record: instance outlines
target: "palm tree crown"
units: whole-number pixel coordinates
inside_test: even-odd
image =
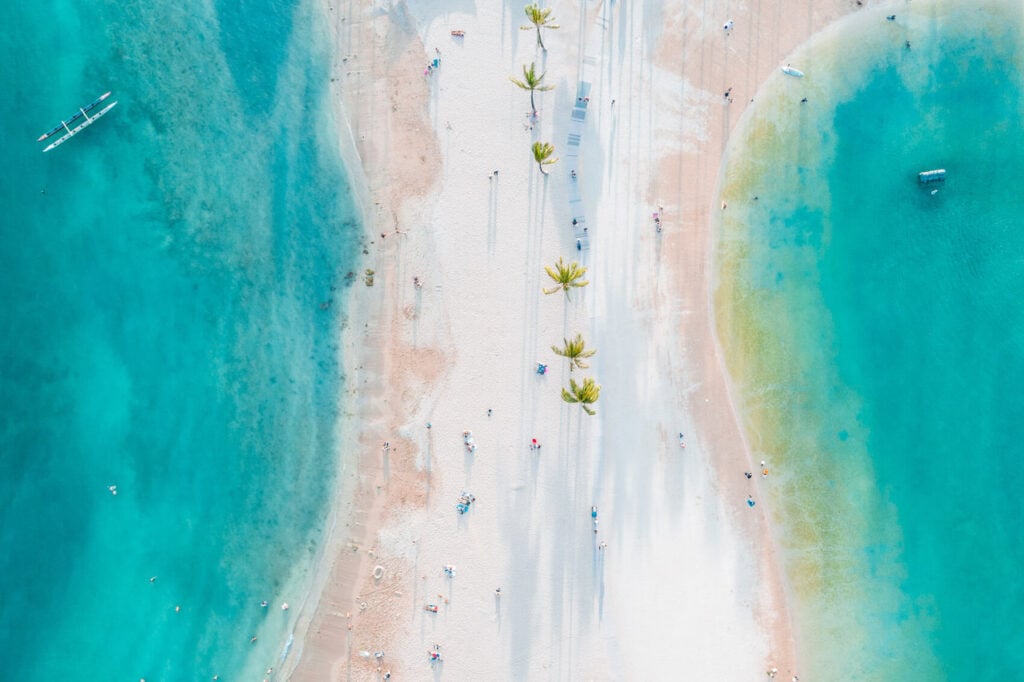
[[[569,296],[570,288],[577,288],[585,286],[590,282],[581,279],[586,275],[587,268],[574,261],[567,265],[564,262],[561,256],[553,268],[549,266],[545,266],[545,270],[549,277],[557,283],[557,286],[547,289],[543,289],[544,294],[551,294],[561,290],[565,291],[567,299]]]
[[[559,160],[550,158],[554,152],[554,147],[551,143],[534,142],[532,145],[532,151],[535,160],[538,164],[542,174],[546,175],[548,174],[544,167],[555,163]]]
[[[592,416],[596,414],[596,411],[589,406],[596,403],[599,398],[601,387],[591,378],[584,378],[581,384],[577,384],[574,379],[570,378],[570,389],[562,388],[561,394],[564,401],[568,403],[578,403],[587,414]]]
[[[535,3],[525,6],[524,11],[531,25],[521,26],[521,30],[530,30],[536,27],[537,38],[537,42],[541,49],[546,50],[542,40],[541,32],[541,28],[556,29],[560,27],[553,23],[554,19],[550,17],[552,8],[542,9]]]
[[[516,85],[522,89],[530,91],[530,99],[533,116],[536,117],[537,111],[534,101],[534,92],[538,90],[541,91],[551,91],[555,86],[551,85],[540,85],[545,75],[545,74],[536,75],[535,68],[535,64],[531,63],[528,70],[523,64],[523,71],[524,79],[520,80],[510,76],[509,79]]]
[[[593,349],[589,350],[585,350],[585,343],[581,334],[577,334],[573,340],[563,339],[563,347],[551,346],[552,350],[555,354],[570,359],[570,372],[575,368],[586,369],[589,365],[583,360],[595,355],[597,351]]]

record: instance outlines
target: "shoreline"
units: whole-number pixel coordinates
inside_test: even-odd
[[[378,117],[387,118],[387,102],[382,99],[394,79],[389,62],[413,57],[408,48],[404,56],[378,40],[378,33],[400,30],[380,17],[365,17],[371,6],[369,2],[326,2],[321,4],[335,50],[332,71],[334,117],[340,127],[339,147],[362,215],[364,253],[346,302],[347,319],[341,336],[346,389],[342,402],[340,430],[353,429],[339,440],[346,451],[357,453],[347,471],[340,471],[332,524],[310,593],[309,603],[304,604],[294,633],[297,644],[281,671],[285,679],[335,679],[346,665],[351,676],[351,660],[361,627],[361,586],[376,562],[375,539],[384,522],[385,506],[395,472],[389,464],[392,455],[412,449],[392,434],[401,423],[389,389],[404,383],[401,373],[409,368],[389,353],[387,339],[395,335],[379,331],[397,326],[397,311],[380,302],[395,299],[400,267],[397,242],[406,234],[400,227],[400,215],[409,211],[395,184],[408,191],[411,183],[391,181],[392,176],[406,176],[392,154],[401,144],[408,154],[415,147],[409,134],[392,136]],[[400,116],[416,118],[426,95],[407,97]],[[366,284],[366,269],[375,269],[372,287]],[[383,395],[385,407],[375,407],[370,398]],[[381,442],[389,441],[395,446],[381,456]],[[426,194],[430,188],[421,186],[413,197]],[[405,462],[400,471],[412,471],[412,462]],[[399,111],[394,97],[391,112]]]
[[[764,116],[757,111],[732,150],[770,160],[784,170],[771,176],[744,163],[734,163],[724,188],[739,211],[725,219],[726,248],[719,254],[734,274],[718,292],[724,303],[719,323],[726,334],[737,329],[727,357],[739,379],[739,394],[748,400],[746,415],[753,444],[797,463],[782,476],[773,515],[778,521],[776,543],[787,567],[790,591],[801,597],[796,620],[820,644],[807,654],[808,670],[820,676],[874,674],[885,668],[887,680],[907,676],[908,670],[940,676],[947,651],[932,651],[935,632],[946,628],[919,612],[920,595],[912,596],[904,581],[888,582],[887,577],[921,570],[905,547],[904,502],[887,495],[886,448],[869,442],[894,438],[877,427],[878,396],[865,396],[833,353],[867,346],[838,336],[835,326],[845,313],[843,305],[827,305],[822,291],[837,291],[835,284],[818,284],[835,265],[824,265],[823,252],[840,263],[850,244],[849,199],[838,209],[829,172],[845,166],[834,159],[837,132],[830,128],[831,115],[816,122],[783,114],[791,80],[772,83],[771,102]],[[864,110],[862,91],[878,88],[891,68],[915,97],[924,97],[910,74],[929,72],[936,62],[928,57],[938,41],[952,54],[960,54],[955,34],[984,35],[992,45],[1015,24],[999,15],[1009,7],[997,0],[970,7],[942,0],[906,9],[883,4],[831,24],[799,47],[803,63],[844,63],[813,82],[807,95],[829,115],[840,107]],[[773,204],[798,186],[805,197],[801,210],[822,216],[822,234]],[[802,127],[826,131],[798,153],[788,143]],[[881,632],[890,650],[914,651],[914,656],[893,663],[874,646]],[[775,290],[765,274],[784,273],[790,284]],[[884,121],[878,129],[914,132],[910,125]],[[788,243],[776,230],[783,224],[799,237]],[[874,570],[880,552],[887,552],[885,575]],[[893,181],[885,175],[887,182],[861,189],[867,196]],[[761,207],[738,200],[760,193]],[[772,217],[764,230],[749,229],[767,215]],[[891,8],[899,10],[895,25],[884,21]],[[887,619],[893,613],[904,613],[897,626]],[[756,211],[762,217],[755,223],[745,218]],[[878,28],[898,26],[898,33]],[[916,172],[906,176],[916,186]],[[776,387],[758,393],[753,387]],[[903,226],[912,230],[912,217]]]
[[[451,163],[431,165],[430,159],[450,158],[453,137],[457,148],[463,127],[480,127],[478,121],[456,119],[454,133],[448,117],[440,115],[449,95],[437,90],[458,87],[447,82],[448,60],[433,80],[425,81],[417,72],[429,56],[426,44],[415,31],[430,32],[435,42],[441,42],[444,31],[437,20],[426,26],[418,26],[408,9],[394,22],[382,13],[366,19],[369,4],[355,3],[344,5],[326,2],[323,13],[333,18],[331,30],[338,50],[333,71],[339,81],[336,117],[349,121],[353,148],[347,157],[352,184],[361,184],[356,168],[364,170],[367,196],[364,208],[367,255],[362,266],[377,269],[374,287],[365,287],[360,271],[350,293],[350,313],[344,336],[346,378],[346,423],[357,423],[359,456],[354,471],[340,472],[338,502],[333,511],[336,526],[325,546],[312,593],[320,595],[311,614],[304,605],[296,632],[297,646],[285,666],[285,676],[297,679],[323,679],[325,675],[337,676],[345,666],[350,677],[376,679],[375,664],[356,652],[388,650],[387,667],[395,672],[415,666],[420,644],[399,644],[395,637],[409,634],[422,617],[417,599],[426,599],[434,582],[420,563],[437,552],[418,542],[421,537],[438,537],[441,545],[459,541],[431,522],[423,513],[435,504],[434,458],[439,456],[437,488],[447,494],[461,486],[447,473],[459,466],[453,457],[434,452],[437,429],[424,433],[419,415],[432,419],[429,413],[442,399],[455,405],[438,410],[438,424],[448,427],[443,436],[447,442],[463,422],[481,423],[480,416],[469,418],[467,411],[479,409],[452,395],[452,385],[467,386],[465,378],[481,377],[480,353],[470,346],[458,317],[452,317],[450,294],[433,295],[455,279],[441,275],[445,267],[474,256],[441,234],[436,238],[418,226],[439,222],[429,220],[443,210],[444,192],[455,184],[466,187],[465,177],[460,184],[450,177],[457,171]],[[716,336],[710,278],[717,207],[713,206],[719,185],[726,141],[747,103],[737,87],[737,103],[726,105],[713,96],[718,86],[711,83],[733,73],[745,73],[751,96],[782,59],[815,31],[837,17],[840,10],[856,9],[836,1],[832,9],[817,9],[803,29],[791,28],[769,48],[760,41],[760,32],[779,30],[782,12],[761,14],[755,22],[749,14],[735,13],[733,34],[723,40],[721,24],[668,6],[665,12],[678,14],[662,18],[665,36],[682,35],[683,39],[657,41],[658,53],[672,53],[671,44],[688,46],[681,75],[684,102],[692,95],[687,88],[693,83],[697,100],[705,109],[703,126],[677,132],[678,154],[661,154],[658,145],[652,146],[646,164],[647,185],[637,182],[633,189],[652,206],[665,197],[676,201],[664,201],[670,215],[682,216],[661,238],[671,247],[664,252],[677,254],[659,274],[659,288],[669,288],[655,293],[646,304],[646,313],[676,329],[684,320],[702,333],[675,341],[673,348],[663,349],[673,370],[663,384],[686,396],[686,386],[695,383],[706,385],[701,394],[706,402],[690,401],[682,416],[697,426],[698,437],[693,460],[713,473],[708,484],[719,500],[707,504],[700,502],[694,510],[715,519],[723,529],[738,526],[741,556],[747,551],[759,557],[755,565],[737,569],[740,577],[753,570],[753,586],[743,590],[761,615],[756,616],[770,641],[763,647],[768,657],[757,664],[796,670],[798,658],[791,615],[785,610],[787,590],[764,505],[752,515],[732,504],[746,494],[743,480],[736,474],[752,465],[748,445],[730,394],[731,389]],[[519,301],[518,296],[541,298],[539,266],[567,249],[552,228],[544,230],[544,223],[564,221],[564,194],[557,188],[555,174],[567,170],[566,160],[554,167],[551,178],[540,186],[528,162],[522,171],[514,170],[523,153],[494,150],[502,160],[483,159],[463,142],[460,150],[473,166],[483,169],[498,165],[515,173],[526,173],[527,185],[514,176],[512,189],[553,191],[550,199],[516,212],[527,221],[526,246],[516,245],[506,263],[524,263],[512,272],[526,275],[526,291],[517,291],[493,285],[487,287],[492,300]],[[554,382],[542,396],[532,397],[534,377],[510,376],[506,370],[502,381],[519,390],[519,401],[498,391],[494,396],[500,412],[520,413],[501,424],[516,442],[525,442],[528,435],[545,429],[534,417],[550,410],[560,411],[560,400],[550,398]],[[611,330],[599,324],[589,333],[584,322],[613,299],[600,296],[597,280],[578,297],[587,308],[560,316],[553,301],[542,301],[543,310],[526,307],[519,321],[533,320],[535,327],[562,328],[567,336],[580,330],[601,340],[599,347],[614,348],[618,342]],[[500,442],[507,439],[487,432],[480,440],[485,449],[499,452],[497,480],[484,476],[491,489],[502,477],[543,482],[544,464],[507,463],[505,457],[519,457],[519,449]],[[506,170],[500,181],[489,181],[488,209],[478,215],[488,215],[488,233],[480,245],[497,255],[503,234],[497,224],[507,225]],[[514,592],[525,592],[530,586],[519,587],[515,559],[501,556],[513,547],[491,539],[490,562],[476,555],[477,564],[489,566],[492,576],[475,578],[476,582],[512,584]],[[564,149],[564,131],[573,84],[561,74],[556,91],[537,98],[552,103],[557,121],[552,132],[543,135]],[[603,461],[603,444],[589,437],[576,447],[570,434],[577,430],[575,415],[557,429],[546,428],[552,434],[541,439],[567,451],[578,447]],[[639,100],[652,93],[641,91],[623,98],[614,82],[598,82],[594,86],[606,103],[610,97],[619,97],[619,112],[630,106],[641,112],[652,103]],[[526,362],[560,333],[545,333],[544,342],[529,333],[512,345]],[[594,126],[588,126],[584,152],[599,147],[612,115],[596,110]],[[645,210],[633,206],[627,219],[630,238],[646,243],[653,239],[642,216]],[[548,60],[564,58],[572,49],[564,43],[575,29],[550,32]],[[717,43],[741,37],[759,47],[749,62],[729,53],[730,46]],[[522,490],[514,487],[509,493],[491,492],[506,510],[525,509]],[[505,665],[512,676],[515,662],[500,642],[486,643],[494,665]],[[523,95],[506,83],[492,87],[495,97],[521,108]],[[578,661],[583,652],[613,669],[608,652],[597,649],[596,641],[576,645]],[[479,596],[472,612],[502,629],[502,610],[499,602],[492,610],[479,606]],[[608,585],[618,585],[620,564],[610,556],[599,558],[601,575],[608,571]],[[499,516],[482,511],[472,524],[509,530],[508,524]],[[558,529],[567,530],[580,526],[579,519],[555,509],[550,514]],[[606,431],[623,425],[605,421],[615,399],[604,395],[598,409]],[[463,313],[472,316],[475,327],[501,334],[501,325],[492,330],[489,321],[460,305]],[[516,117],[511,114],[482,126],[515,131]],[[472,642],[475,627],[449,632],[447,641]],[[560,462],[579,479],[596,475],[585,467],[578,468],[564,455]],[[564,27],[573,26],[573,8],[557,5],[557,15]],[[426,290],[412,290],[411,279],[415,273],[425,273]],[[557,661],[574,655],[558,644],[547,660]],[[380,586],[370,572],[374,562],[386,567]],[[593,213],[606,225],[613,224],[615,218],[600,207]],[[557,599],[571,615],[578,606],[574,591],[568,601]],[[593,274],[613,274],[600,259],[590,267]],[[457,229],[471,224],[448,212],[445,218]],[[678,416],[663,415],[656,428],[674,433],[664,422],[678,421]],[[600,354],[593,365],[613,377],[605,386],[616,386],[613,370],[602,367]],[[604,202],[604,193],[591,192],[583,197],[591,204]],[[522,647],[527,635],[513,628],[512,641]],[[655,57],[653,63],[670,72],[671,59]],[[696,185],[687,188],[682,180],[692,177],[692,168],[698,169]],[[593,674],[601,668],[570,667],[568,676],[588,670]],[[520,531],[510,530],[513,542],[529,541]],[[568,59],[562,68],[548,63],[549,73],[572,68]],[[497,79],[516,70],[504,64],[505,55]],[[388,46],[403,42],[410,46],[403,54]],[[467,472],[485,466],[480,456],[480,464],[462,463]],[[726,565],[736,560],[732,549],[721,557]],[[468,36],[475,36],[489,29],[484,25],[473,27]],[[402,31],[402,40],[388,41],[390,31]],[[676,298],[682,296],[685,319],[679,314]],[[589,31],[598,31],[582,17],[575,17]],[[558,621],[553,620],[541,630],[559,630]],[[387,439],[393,449],[381,454],[381,443]],[[532,33],[523,32],[519,42],[529,44]],[[674,17],[682,15],[680,31],[674,31]],[[466,17],[459,25],[471,26],[477,17]],[[375,590],[376,600],[356,599]],[[546,552],[538,550],[537,561],[547,563]],[[384,406],[376,409],[370,400],[375,395]],[[358,612],[359,601],[368,601],[366,612]],[[776,9],[800,3],[774,2]],[[445,44],[445,53],[457,52],[458,47]],[[452,339],[464,339],[452,350],[448,350]],[[444,592],[455,601],[453,584]],[[614,499],[602,504],[602,513],[614,504]],[[613,546],[629,540],[613,536]],[[565,484],[577,489],[578,484],[565,477]],[[438,188],[431,181],[434,177],[444,178]],[[612,520],[618,524],[617,509],[612,508]],[[466,304],[472,308],[472,294],[466,294]],[[512,23],[518,25],[520,15],[513,13]],[[431,261],[427,254],[446,254]],[[436,306],[432,299],[449,297]],[[686,244],[704,245],[691,251]],[[669,464],[669,472],[684,464]],[[539,501],[525,499],[528,508]],[[476,534],[475,541],[486,543],[485,538]],[[604,594],[604,579],[596,583]],[[341,439],[351,445],[355,436]],[[549,127],[542,112],[541,126]],[[467,210],[474,203],[467,195]],[[758,26],[749,34],[746,26]],[[478,489],[477,475],[471,482]],[[600,476],[593,483],[601,488]],[[577,324],[566,324],[570,316]],[[615,645],[626,650],[629,644]],[[398,648],[398,657],[389,653]]]

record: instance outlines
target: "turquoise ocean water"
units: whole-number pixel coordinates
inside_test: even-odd
[[[337,344],[345,275],[356,259],[358,230],[339,156],[327,91],[330,48],[312,0],[8,2],[0,12],[0,127],[4,131],[0,175],[0,301],[2,311],[0,399],[0,639],[5,645],[5,680],[156,680],[261,679],[265,667],[276,666],[298,609],[281,611],[281,600],[299,601],[321,537],[338,464],[336,418],[341,378]],[[35,140],[43,131],[108,89],[120,103],[106,118],[48,155]]]
[[[828,680],[1018,680],[1024,667],[1024,599],[1020,429],[1024,421],[1024,191],[1024,149],[1020,137],[1024,113],[1024,6],[1015,1],[921,2],[857,14],[817,37],[790,58],[808,77],[799,80],[778,74],[758,93],[731,146],[722,188],[728,203],[719,235],[716,316],[755,457],[768,459],[773,473],[765,482],[795,598],[806,678]],[[937,188],[918,186],[917,171],[945,167],[949,180]]]

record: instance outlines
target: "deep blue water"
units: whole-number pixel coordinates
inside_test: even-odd
[[[328,93],[329,45],[312,2],[223,0],[208,3],[57,1],[7,4],[0,12],[0,126],[5,131],[0,162],[0,303],[2,311],[0,392],[0,638],[6,649],[4,677],[9,679],[170,680],[229,679],[276,664],[296,612],[278,609],[279,601],[298,601],[320,539],[338,463],[336,407],[342,381],[337,344],[346,274],[356,260],[357,224],[339,157]],[[37,135],[108,89],[120,103],[101,121],[51,153],[42,154]]]
[[[1024,666],[1024,584],[1019,577],[1024,555],[1019,484],[1019,427],[1024,421],[1024,229],[1024,203],[1018,181],[1024,174],[1024,151],[1018,139],[1024,110],[1021,43],[1024,9],[1013,3],[989,2],[960,14],[920,6],[894,24],[868,22],[797,55],[808,68],[808,82],[779,81],[764,112],[753,114],[725,186],[731,215],[724,226],[722,263],[736,287],[717,303],[724,319],[723,341],[740,375],[740,402],[767,436],[753,440],[779,466],[775,501],[793,582],[797,589],[805,659],[818,679],[1013,680]],[[938,186],[919,186],[917,171],[946,167],[948,181]]]

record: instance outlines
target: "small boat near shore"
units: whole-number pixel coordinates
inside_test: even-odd
[[[787,75],[800,78],[804,77],[805,74],[801,71],[788,65],[786,65],[781,67],[782,72]]]
[[[92,116],[87,113],[99,106],[110,96],[111,92],[107,92],[86,106],[79,108],[78,112],[73,115],[39,137],[37,141],[43,141],[63,130],[66,133],[43,149],[44,153],[49,151],[60,145],[82,130],[90,125],[110,111],[119,102],[115,101],[105,106]],[[86,119],[73,128],[68,126],[82,118]]]

